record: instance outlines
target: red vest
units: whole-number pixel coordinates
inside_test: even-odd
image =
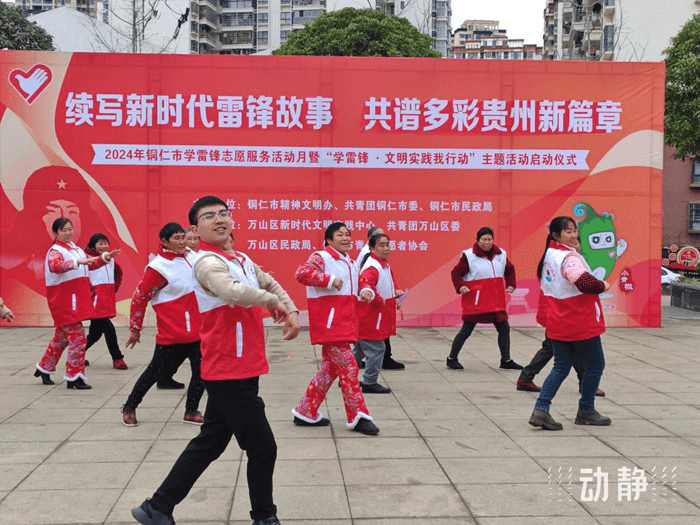
[[[380,341],[396,334],[396,305],[394,280],[389,264],[384,265],[370,255],[362,269],[363,274],[369,267],[378,270],[379,277],[376,287],[379,296],[385,300],[384,306],[379,302],[367,303],[359,300],[357,307],[359,322],[359,338],[365,340]]]
[[[579,341],[589,339],[600,335],[605,332],[605,324],[602,309],[598,295],[581,293],[574,285],[564,278],[561,270],[564,259],[568,256],[579,257],[588,271],[591,271],[584,259],[571,248],[552,242],[546,253],[540,282],[542,293],[538,307],[537,321],[545,326],[547,337],[557,340],[566,341]]]
[[[48,252],[45,261],[45,278],[47,290],[47,298],[50,310],[56,327],[61,327],[84,321],[95,317],[95,312],[92,301],[88,267],[84,265],[76,265],[75,269],[60,274],[51,272],[48,267],[49,256]],[[73,243],[65,244],[59,240],[49,249],[58,251],[66,261],[86,258],[85,252]]]
[[[168,284],[154,295],[151,302],[156,314],[157,328],[156,343],[163,345],[177,344],[194,342],[200,340],[199,330],[201,325],[200,316],[194,291],[194,284],[193,267],[197,256],[188,250],[184,256],[176,256],[171,260],[159,254],[147,265],[159,273],[167,280]]]
[[[114,274],[115,262],[113,259],[104,266],[95,270],[89,271],[89,279],[92,287],[93,301],[93,306],[95,309],[95,314],[94,318],[111,318],[116,316],[116,308],[115,285]]]
[[[505,281],[504,276],[507,258],[505,250],[501,250],[501,254],[494,254],[492,261],[485,257],[480,257],[474,254],[472,248],[463,252],[469,264],[469,271],[464,277],[470,292],[461,295],[462,309],[462,315],[470,315],[502,311],[506,311]]]
[[[259,376],[269,371],[265,350],[265,338],[260,307],[245,308],[240,306],[232,307],[221,299],[209,293],[195,280],[195,292],[202,318],[201,339],[202,360],[201,365],[201,377],[206,380],[244,379]],[[207,243],[200,241],[199,257],[214,255],[226,263],[234,279],[254,288],[260,288],[253,263],[246,255],[238,252],[235,257]]]
[[[307,286],[307,293],[310,335],[312,344],[322,344],[328,342],[357,342],[358,338],[357,300],[358,286],[358,272],[355,263],[347,254],[343,255],[328,246],[325,250],[316,252],[324,259],[324,272],[332,276],[331,283],[336,276],[343,280],[343,286],[341,290]]]

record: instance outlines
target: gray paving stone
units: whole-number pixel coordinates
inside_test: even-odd
[[[318,367],[320,348],[309,345],[307,331],[291,344],[282,343],[279,329],[266,329],[272,373],[261,379],[261,393],[278,445],[274,495],[282,523],[294,525],[629,525],[687,525],[700,523],[700,356],[700,321],[667,321],[662,329],[613,329],[603,335],[607,366],[602,385],[608,396],[595,399],[598,410],[614,419],[610,427],[589,427],[573,425],[579,395],[574,374],[561,387],[551,411],[566,428],[561,432],[545,432],[527,425],[537,394],[515,391],[516,372],[499,371],[495,329],[478,327],[459,357],[467,369],[459,374],[446,368],[444,360],[457,328],[402,329],[393,340],[395,358],[408,366],[403,372],[384,371],[379,380],[392,388],[392,395],[366,395],[367,405],[382,433],[374,438],[347,430],[341,390],[333,384],[321,409],[333,424],[323,428],[295,427],[290,414]],[[199,427],[181,423],[185,392],[150,390],[138,410],[139,427],[123,427],[120,407],[152,355],[153,329],[146,328],[141,351],[127,355],[128,371],[115,371],[103,344],[91,349],[90,392],[67,391],[60,369],[55,387],[42,386],[32,375],[36,361],[50,339],[52,329],[0,329],[0,349],[11,367],[0,370],[0,525],[134,524],[129,510],[153,494]],[[233,440],[222,456],[203,474],[188,497],[174,510],[178,525],[250,525],[245,456]],[[617,502],[617,478],[620,467],[642,468],[657,493],[675,481],[674,501],[651,500],[651,488],[636,501]],[[610,474],[610,496],[607,502],[583,502],[580,468],[599,468]],[[540,346],[543,329],[513,328],[512,357],[523,365]],[[186,365],[175,376],[180,382],[190,380]],[[535,378],[540,385],[552,365]]]

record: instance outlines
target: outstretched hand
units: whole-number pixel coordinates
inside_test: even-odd
[[[140,342],[140,332],[135,330],[131,330],[133,331],[130,331],[130,335],[125,344],[126,349],[127,348],[134,348],[136,344]]]

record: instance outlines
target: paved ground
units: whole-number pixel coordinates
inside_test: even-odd
[[[383,525],[633,525],[694,525],[700,522],[700,321],[666,318],[662,329],[613,329],[603,337],[607,363],[602,385],[608,396],[596,404],[600,412],[613,418],[613,426],[601,428],[574,426],[578,387],[572,378],[566,381],[553,404],[553,415],[566,426],[563,432],[546,432],[527,425],[536,394],[515,391],[516,372],[499,371],[495,329],[477,329],[461,353],[464,372],[449,371],[443,362],[456,329],[404,329],[392,340],[396,357],[408,365],[405,371],[384,373],[380,381],[392,387],[394,394],[366,396],[381,433],[378,437],[364,437],[346,429],[339,388],[333,386],[323,410],[332,420],[331,428],[295,428],[290,413],[317,368],[318,357],[305,332],[297,341],[282,343],[279,329],[267,331],[272,372],[262,380],[262,392],[280,449],[275,478],[275,496],[282,524]],[[184,409],[182,392],[151,390],[138,410],[139,427],[123,427],[119,408],[152,354],[153,332],[147,332],[141,345],[127,353],[128,371],[113,370],[103,342],[90,351],[89,392],[67,390],[60,374],[53,375],[58,384],[46,388],[31,374],[52,333],[47,329],[1,329],[0,340],[0,524],[133,524],[129,511],[155,490],[186,443],[199,429],[181,422]],[[244,458],[234,442],[218,462],[214,463],[175,512],[177,523],[250,525]],[[517,329],[512,332],[513,358],[525,364],[535,352],[543,336],[542,329]],[[628,502],[625,490],[647,480],[647,487]],[[605,483],[583,483],[583,478],[602,479],[607,474],[608,498],[603,502]],[[598,477],[581,473],[580,469],[601,470]],[[189,372],[183,368],[176,377],[185,382]],[[633,482],[626,481],[624,466],[632,472]],[[118,329],[121,342],[126,339],[125,329]],[[591,492],[587,502],[581,492]]]

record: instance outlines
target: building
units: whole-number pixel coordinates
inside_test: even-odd
[[[356,8],[368,7],[372,9],[376,9],[390,15],[405,18],[422,33],[429,35],[433,38],[432,49],[439,51],[445,57],[449,57],[451,53],[451,28],[452,0],[329,0],[328,11],[334,11],[349,7]]]
[[[578,60],[609,61],[615,59],[615,46],[619,33],[619,23],[616,23],[617,17],[616,3],[622,0],[548,0],[544,11],[543,60]]]
[[[491,20],[467,20],[452,34],[452,58],[490,59],[538,60],[542,58],[542,48],[534,44],[525,44],[524,39],[509,39],[506,34],[506,29],[499,29],[499,22]]]
[[[15,0],[14,5],[21,6],[26,13],[30,15],[62,7],[69,7],[96,19],[98,13],[96,0]]]

